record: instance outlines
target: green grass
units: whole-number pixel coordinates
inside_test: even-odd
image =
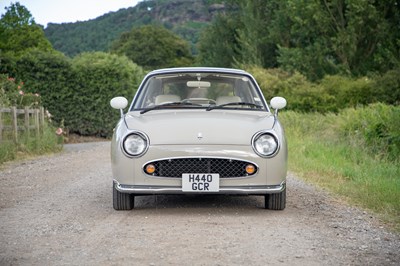
[[[60,151],[62,148],[62,139],[55,134],[55,129],[49,125],[45,125],[42,134],[38,137],[36,137],[34,132],[30,132],[30,135],[25,134],[20,132],[19,137],[18,144],[16,144],[10,139],[3,138],[0,147],[0,164],[9,161],[26,157],[45,154]],[[2,136],[4,137],[8,135]]]
[[[360,112],[364,114],[374,112],[382,106],[373,106],[358,110],[346,110],[338,115],[330,114],[324,115],[315,113],[309,114],[303,114],[290,111],[281,112],[281,119],[285,127],[289,148],[289,169],[299,175],[306,180],[316,184],[338,194],[354,204],[373,211],[381,216],[382,220],[392,225],[395,229],[400,231],[400,162],[398,154],[396,155],[390,147],[395,147],[399,144],[392,137],[385,148],[386,139],[388,135],[394,135],[398,132],[388,130],[387,134],[372,137],[361,134],[364,129],[369,127],[367,120],[360,124],[360,128],[353,128],[353,132],[349,130],[349,124],[358,123],[356,117]],[[397,124],[399,107],[395,107],[395,112],[388,115],[390,122],[381,118],[386,114],[380,113],[380,122]]]
[[[17,151],[16,146],[13,142],[9,141],[2,141],[0,145],[0,164],[4,162],[14,160],[16,157]]]

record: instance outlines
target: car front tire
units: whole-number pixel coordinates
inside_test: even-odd
[[[122,193],[118,191],[115,187],[115,185],[113,182],[113,208],[116,210],[130,210],[134,208],[134,196],[130,194],[126,193]]]
[[[265,207],[266,209],[275,210],[284,210],[286,205],[286,189],[279,193],[269,194],[265,195]]]

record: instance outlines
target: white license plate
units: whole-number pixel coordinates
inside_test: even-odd
[[[185,192],[218,192],[219,190],[219,174],[213,174],[195,173],[191,173],[189,174],[182,174],[182,191]]]

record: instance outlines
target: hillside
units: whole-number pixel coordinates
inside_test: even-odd
[[[123,32],[129,31],[134,27],[150,24],[159,24],[171,30],[190,42],[195,51],[194,46],[198,39],[200,30],[209,23],[218,12],[224,11],[224,5],[215,3],[220,1],[200,0],[146,0],[138,3],[136,6],[114,12],[111,12],[92,20],[81,22],[57,24],[49,23],[45,31],[46,36],[52,44],[54,48],[62,52],[71,57],[79,53],[87,51],[107,51],[113,41]]]

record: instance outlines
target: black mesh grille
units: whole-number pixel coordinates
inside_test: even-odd
[[[253,164],[243,161],[227,159],[205,158],[184,158],[180,159],[174,159],[162,160],[149,163],[155,165],[155,171],[153,176],[166,177],[181,178],[183,173],[216,173],[220,174],[220,178],[227,178],[244,177],[249,176],[246,171],[246,166],[250,164],[253,165],[256,170],[253,174],[257,172],[257,167]],[[144,171],[145,169],[148,164],[144,165]]]

